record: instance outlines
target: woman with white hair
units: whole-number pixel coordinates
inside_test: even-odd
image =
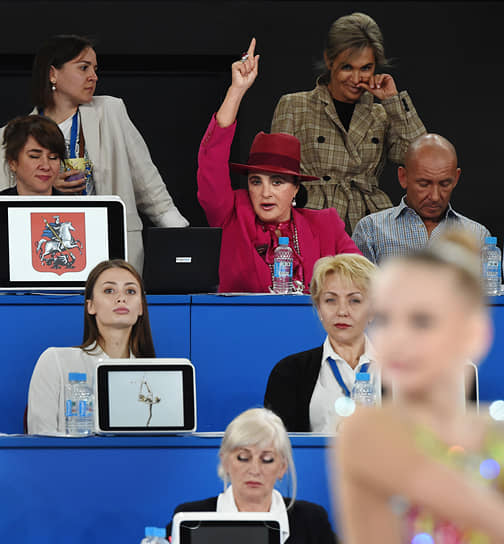
[[[271,512],[277,514],[280,522],[282,544],[334,544],[336,540],[324,508],[311,502],[295,500],[297,482],[290,441],[281,419],[268,409],[254,408],[241,413],[227,426],[220,448],[218,473],[224,483],[224,491],[216,497],[182,504],[176,507],[174,514],[178,512],[205,511],[228,512]],[[291,497],[283,497],[274,487],[277,480],[281,480],[289,472],[291,487]],[[171,522],[167,527],[167,535],[171,534]]]

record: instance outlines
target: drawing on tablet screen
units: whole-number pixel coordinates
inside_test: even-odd
[[[152,391],[149,385],[144,376],[140,384],[140,388],[138,398],[138,402],[143,402],[148,405],[149,414],[146,425],[148,427],[152,418],[152,408],[154,404],[158,404],[161,400],[161,398],[157,396],[154,396]]]

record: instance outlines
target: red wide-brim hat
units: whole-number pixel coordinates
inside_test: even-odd
[[[300,172],[300,142],[295,136],[283,133],[277,133],[267,134],[263,132],[259,132],[255,137],[250,150],[247,164],[231,163],[230,166],[233,171],[243,174],[251,172],[262,172],[283,174],[297,176],[300,181],[314,181],[319,179],[318,177],[303,175]]]

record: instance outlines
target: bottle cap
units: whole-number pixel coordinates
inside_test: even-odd
[[[84,381],[84,383],[87,379],[87,377],[86,373],[69,372],[68,377],[69,381]]]
[[[287,237],[279,237],[279,244],[282,245],[288,245],[289,243],[289,238]]]
[[[485,244],[494,245],[498,244],[497,243],[497,238],[492,236],[490,236],[485,238]]]
[[[370,381],[370,374],[366,372],[359,372],[358,374],[357,372],[356,379],[358,381]]]
[[[145,536],[148,537],[158,537],[165,538],[166,536],[166,531],[165,529],[151,526],[146,526],[145,529]]]

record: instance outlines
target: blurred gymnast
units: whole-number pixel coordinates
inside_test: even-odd
[[[504,501],[501,494],[504,482],[504,432],[494,420],[459,411],[459,383],[453,377],[461,374],[466,359],[479,360],[486,352],[490,343],[491,327],[480,283],[479,245],[466,233],[448,232],[428,247],[408,256],[392,258],[384,264],[371,290],[374,315],[372,339],[377,360],[382,365],[384,381],[394,381],[396,400],[395,406],[386,405],[381,409],[360,407],[343,425],[337,441],[337,479],[345,542],[352,544],[450,544],[504,542]]]

